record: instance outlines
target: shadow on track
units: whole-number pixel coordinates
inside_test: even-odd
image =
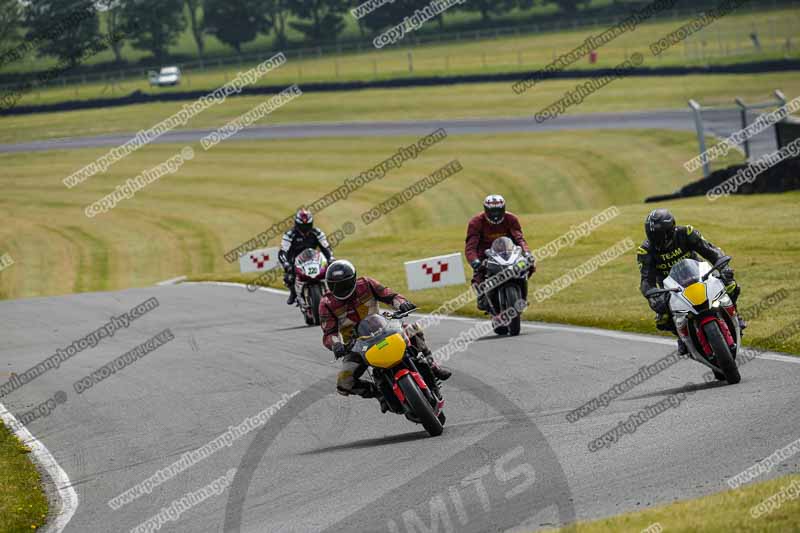
[[[690,394],[699,391],[708,390],[726,386],[729,385],[723,381],[717,381],[717,382],[694,384],[690,384],[659,391],[657,391],[621,399],[624,401],[630,401],[640,399],[663,396],[671,396],[680,393],[685,393]]]
[[[312,329],[319,326],[300,325],[298,326],[294,326],[269,330],[267,331],[273,332],[290,331],[304,329]]]

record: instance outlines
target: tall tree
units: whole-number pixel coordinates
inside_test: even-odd
[[[189,13],[189,18],[190,26],[200,57],[204,57],[204,49],[203,22],[199,19],[200,0],[185,0],[186,7]]]
[[[19,41],[19,31],[23,22],[23,17],[22,6],[18,0],[0,0],[0,53],[14,45]]]
[[[137,29],[131,40],[134,48],[151,52],[157,60],[162,61],[167,57],[169,47],[174,45],[185,29],[186,25],[183,8],[183,0],[122,0],[122,21],[126,27]]]
[[[345,27],[343,15],[348,9],[349,0],[290,0],[289,4],[292,13],[302,20],[289,23],[291,27],[303,33],[307,42],[317,44],[335,40]]]
[[[39,55],[56,57],[67,68],[73,68],[80,63],[85,54],[99,48],[99,19],[92,0],[42,0],[28,3],[25,9],[25,21],[28,28],[25,38],[36,43]]]
[[[242,44],[253,41],[261,31],[269,27],[262,0],[205,0],[204,7],[204,20],[206,31],[216,36],[219,40],[235,49],[240,55]]]
[[[549,3],[554,3],[558,5],[561,11],[568,15],[573,15],[577,13],[579,6],[587,6],[590,2],[590,0],[548,0]]]
[[[421,10],[429,4],[431,0],[396,0],[392,3],[384,5],[361,19],[367,27],[375,33],[377,33],[387,28],[401,23],[406,17],[414,14],[417,9]]]
[[[106,28],[109,36],[113,36],[116,38],[110,38],[109,43],[115,57],[115,61],[119,63],[123,62],[122,51],[127,35],[122,23],[121,8],[121,0],[97,0],[96,6],[100,12],[104,12]]]
[[[268,27],[264,29],[264,33],[269,33],[270,29],[275,32],[275,40],[274,45],[278,48],[285,48],[288,44],[288,39],[286,34],[287,26],[287,20],[291,13],[291,0],[265,0],[267,11]]]
[[[460,9],[464,11],[480,12],[483,22],[489,22],[492,16],[505,14],[514,8],[517,3],[516,0],[470,0],[461,5]]]

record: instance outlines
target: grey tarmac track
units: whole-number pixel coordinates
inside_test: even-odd
[[[421,136],[439,128],[446,128],[451,135],[598,129],[663,129],[679,131],[695,131],[691,112],[687,110],[664,110],[657,111],[618,113],[604,113],[560,116],[558,119],[539,124],[532,117],[516,118],[461,119],[441,120],[397,121],[293,124],[251,127],[238,133],[235,140],[257,140],[338,137],[363,137],[413,135]],[[120,146],[136,136],[136,132],[124,134],[113,134],[90,137],[79,137],[27,142],[15,144],[0,144],[0,153],[58,150]],[[154,143],[182,143],[197,142],[215,129],[198,130],[178,130],[166,133],[154,141]]]
[[[431,507],[457,531],[533,530],[558,523],[559,517],[596,518],[725,490],[725,480],[800,437],[800,364],[759,358],[742,367],[743,381],[735,386],[703,384],[704,366],[688,361],[678,363],[587,418],[569,424],[565,414],[674,348],[667,339],[530,323],[518,338],[484,338],[448,361],[456,376],[445,385],[447,425],[443,436],[431,439],[402,417],[381,414],[376,401],[338,397],[333,391],[337,367],[320,344],[320,328],[305,328],[297,311],[284,305],[284,295],[213,284],[180,285],[0,302],[0,373],[21,372],[145,299],[156,295],[161,305],[125,328],[0,400],[17,416],[63,389],[69,398],[47,417],[29,423],[30,431],[45,444],[70,477],[81,502],[66,532],[128,531],[186,493],[201,488],[233,468],[241,468],[231,489],[188,511],[160,531],[210,532],[215,531],[408,531],[406,519],[431,526]],[[301,391],[264,426],[115,512],[107,505],[108,500],[279,400]],[[586,445],[633,413],[685,387],[686,382],[697,384],[684,402],[628,434],[609,449],[591,453]],[[175,339],[78,396],[72,383],[168,327]],[[429,344],[436,348],[473,324],[466,320],[446,320],[428,332]],[[793,457],[760,479],[800,471],[800,457]]]

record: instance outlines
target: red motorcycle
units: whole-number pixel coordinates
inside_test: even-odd
[[[295,288],[297,296],[297,302],[304,317],[307,325],[320,325],[319,306],[324,290],[325,277],[328,263],[325,257],[319,250],[308,248],[297,256],[294,263],[295,273]]]

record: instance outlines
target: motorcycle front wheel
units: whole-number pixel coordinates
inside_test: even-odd
[[[398,384],[405,396],[405,400],[430,436],[438,436],[442,434],[443,430],[443,426],[440,420],[435,414],[431,405],[418,386],[415,380],[409,373],[399,379]]]
[[[319,307],[321,299],[321,289],[319,285],[311,285],[308,290],[308,302],[311,308],[311,313],[312,321],[313,325],[320,325]]]
[[[501,312],[512,308],[516,309],[517,303],[521,298],[519,290],[517,286],[509,284],[501,288],[500,300],[501,304]],[[508,324],[507,331],[510,336],[518,336],[521,330],[521,316],[519,312]]]
[[[719,324],[715,321],[711,321],[703,327],[707,339],[717,360],[717,365],[723,372],[726,381],[731,384],[736,384],[740,382],[741,378],[739,371],[731,353],[730,349],[720,329]]]

